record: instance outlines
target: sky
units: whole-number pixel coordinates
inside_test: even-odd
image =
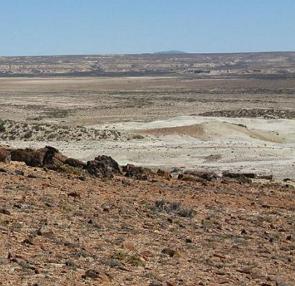
[[[130,53],[144,53],[171,50],[206,53],[223,52],[287,51],[295,51],[295,0],[0,0],[0,56],[25,55],[105,54]]]

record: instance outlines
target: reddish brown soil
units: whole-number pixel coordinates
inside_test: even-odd
[[[117,177],[111,180],[103,180],[87,177],[84,181],[73,175],[69,175],[28,167],[20,163],[5,164],[1,163],[0,184],[0,285],[258,285],[294,285],[295,281],[295,191],[293,187],[274,184],[242,184],[232,181],[218,181],[203,183],[182,181],[174,179],[168,180],[158,177],[151,181],[137,181],[121,177]],[[155,205],[158,200],[165,200],[164,208],[162,202]],[[182,205],[172,204],[177,202]]]

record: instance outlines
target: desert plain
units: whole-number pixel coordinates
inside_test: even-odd
[[[295,139],[295,122],[294,79],[207,79],[193,78],[186,76],[144,77],[102,77],[16,78],[0,78],[0,111],[2,120],[12,120],[7,125],[6,131],[0,135],[1,144],[31,147],[50,145],[55,146],[66,154],[85,161],[99,153],[111,155],[122,164],[129,162],[138,165],[151,167],[193,169],[249,171],[272,175],[281,179],[294,177]],[[18,121],[21,128],[14,128]]]
[[[295,53],[214,54],[171,54],[100,56],[19,57],[0,57],[0,285],[24,285],[28,286],[59,285],[97,285],[196,286],[235,285],[288,286],[295,285],[295,186]]]

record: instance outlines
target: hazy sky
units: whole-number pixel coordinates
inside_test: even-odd
[[[0,55],[90,54],[111,53],[134,53],[170,50],[181,50],[191,52],[228,52],[251,51],[295,51],[295,0],[0,0]]]

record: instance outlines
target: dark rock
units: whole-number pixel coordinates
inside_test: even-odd
[[[188,182],[195,182],[206,183],[206,180],[203,179],[189,174],[179,174],[177,178],[179,180],[185,181]]]
[[[171,174],[168,172],[160,169],[157,171],[157,175],[164,178],[169,180],[170,179],[172,178]]]
[[[197,177],[203,179],[207,181],[210,181],[218,179],[218,175],[217,174],[213,172],[201,171],[185,171],[184,174],[186,175],[190,175],[194,177]]]
[[[28,176],[26,177],[31,178],[39,178],[39,177],[33,174],[28,174]]]
[[[42,167],[46,151],[46,148],[35,150],[28,148],[25,149],[12,149],[11,152],[11,160],[13,161],[24,162],[26,165],[34,167]]]
[[[10,211],[6,210],[8,209],[0,208],[0,214],[9,215],[11,215]]]
[[[66,266],[72,269],[76,269],[77,267],[77,266],[73,261],[69,260],[68,259],[65,263]]]
[[[80,198],[80,194],[79,194],[76,192],[71,192],[67,195],[70,197],[76,198]]]
[[[29,238],[25,239],[22,241],[22,244],[29,245],[33,245],[33,243],[31,239]]]
[[[173,257],[177,252],[174,250],[170,248],[164,248],[162,251],[162,253],[167,255],[171,257]]]
[[[87,165],[83,162],[79,160],[71,158],[67,158],[64,162],[66,164],[75,168],[85,168]]]
[[[10,151],[4,148],[1,148],[0,146],[0,162],[7,163],[9,163],[11,160],[11,155]]]
[[[242,229],[241,232],[242,235],[246,235],[247,233],[245,229]]]
[[[149,176],[153,175],[152,174],[152,171],[146,168],[141,167],[137,167],[137,166],[131,164],[127,164],[127,165],[123,167],[123,172],[124,172],[126,177],[135,178],[133,179],[142,180],[147,180]]]
[[[86,177],[84,176],[80,176],[77,178],[81,181],[86,181]]]
[[[255,178],[256,178],[256,174],[252,173],[235,173],[226,171],[222,174],[224,178],[226,178],[233,179],[241,183],[250,183],[253,181],[250,179]]]
[[[257,179],[272,180],[273,180],[273,175],[257,175]]]
[[[20,176],[24,176],[24,172],[21,170],[15,170],[15,174]]]
[[[60,170],[61,168],[65,163],[65,162],[68,158],[62,154],[55,148],[50,146],[47,146],[43,149],[45,149],[45,154],[43,162],[43,167],[47,167],[48,169],[55,170]]]
[[[120,167],[118,163],[112,158],[108,156],[103,155],[97,157],[93,160],[92,161],[88,161],[86,166],[85,169],[92,175],[99,177],[108,178],[112,178],[114,174],[121,174]]]
[[[59,171],[57,170],[61,170],[67,159],[67,157],[62,154],[55,148],[50,146],[46,146],[45,148],[37,149],[36,150],[28,148],[24,149],[12,149],[11,152],[11,160],[14,161],[23,162],[27,165],[33,167],[41,167],[49,169]]]
[[[87,270],[83,276],[83,278],[88,278],[95,279],[99,278],[99,272],[98,272],[95,270],[90,269],[88,270]]]
[[[188,238],[186,238],[185,241],[187,243],[192,243],[192,239]]]
[[[289,234],[286,238],[286,240],[291,241],[292,240],[292,236],[290,235]]]

